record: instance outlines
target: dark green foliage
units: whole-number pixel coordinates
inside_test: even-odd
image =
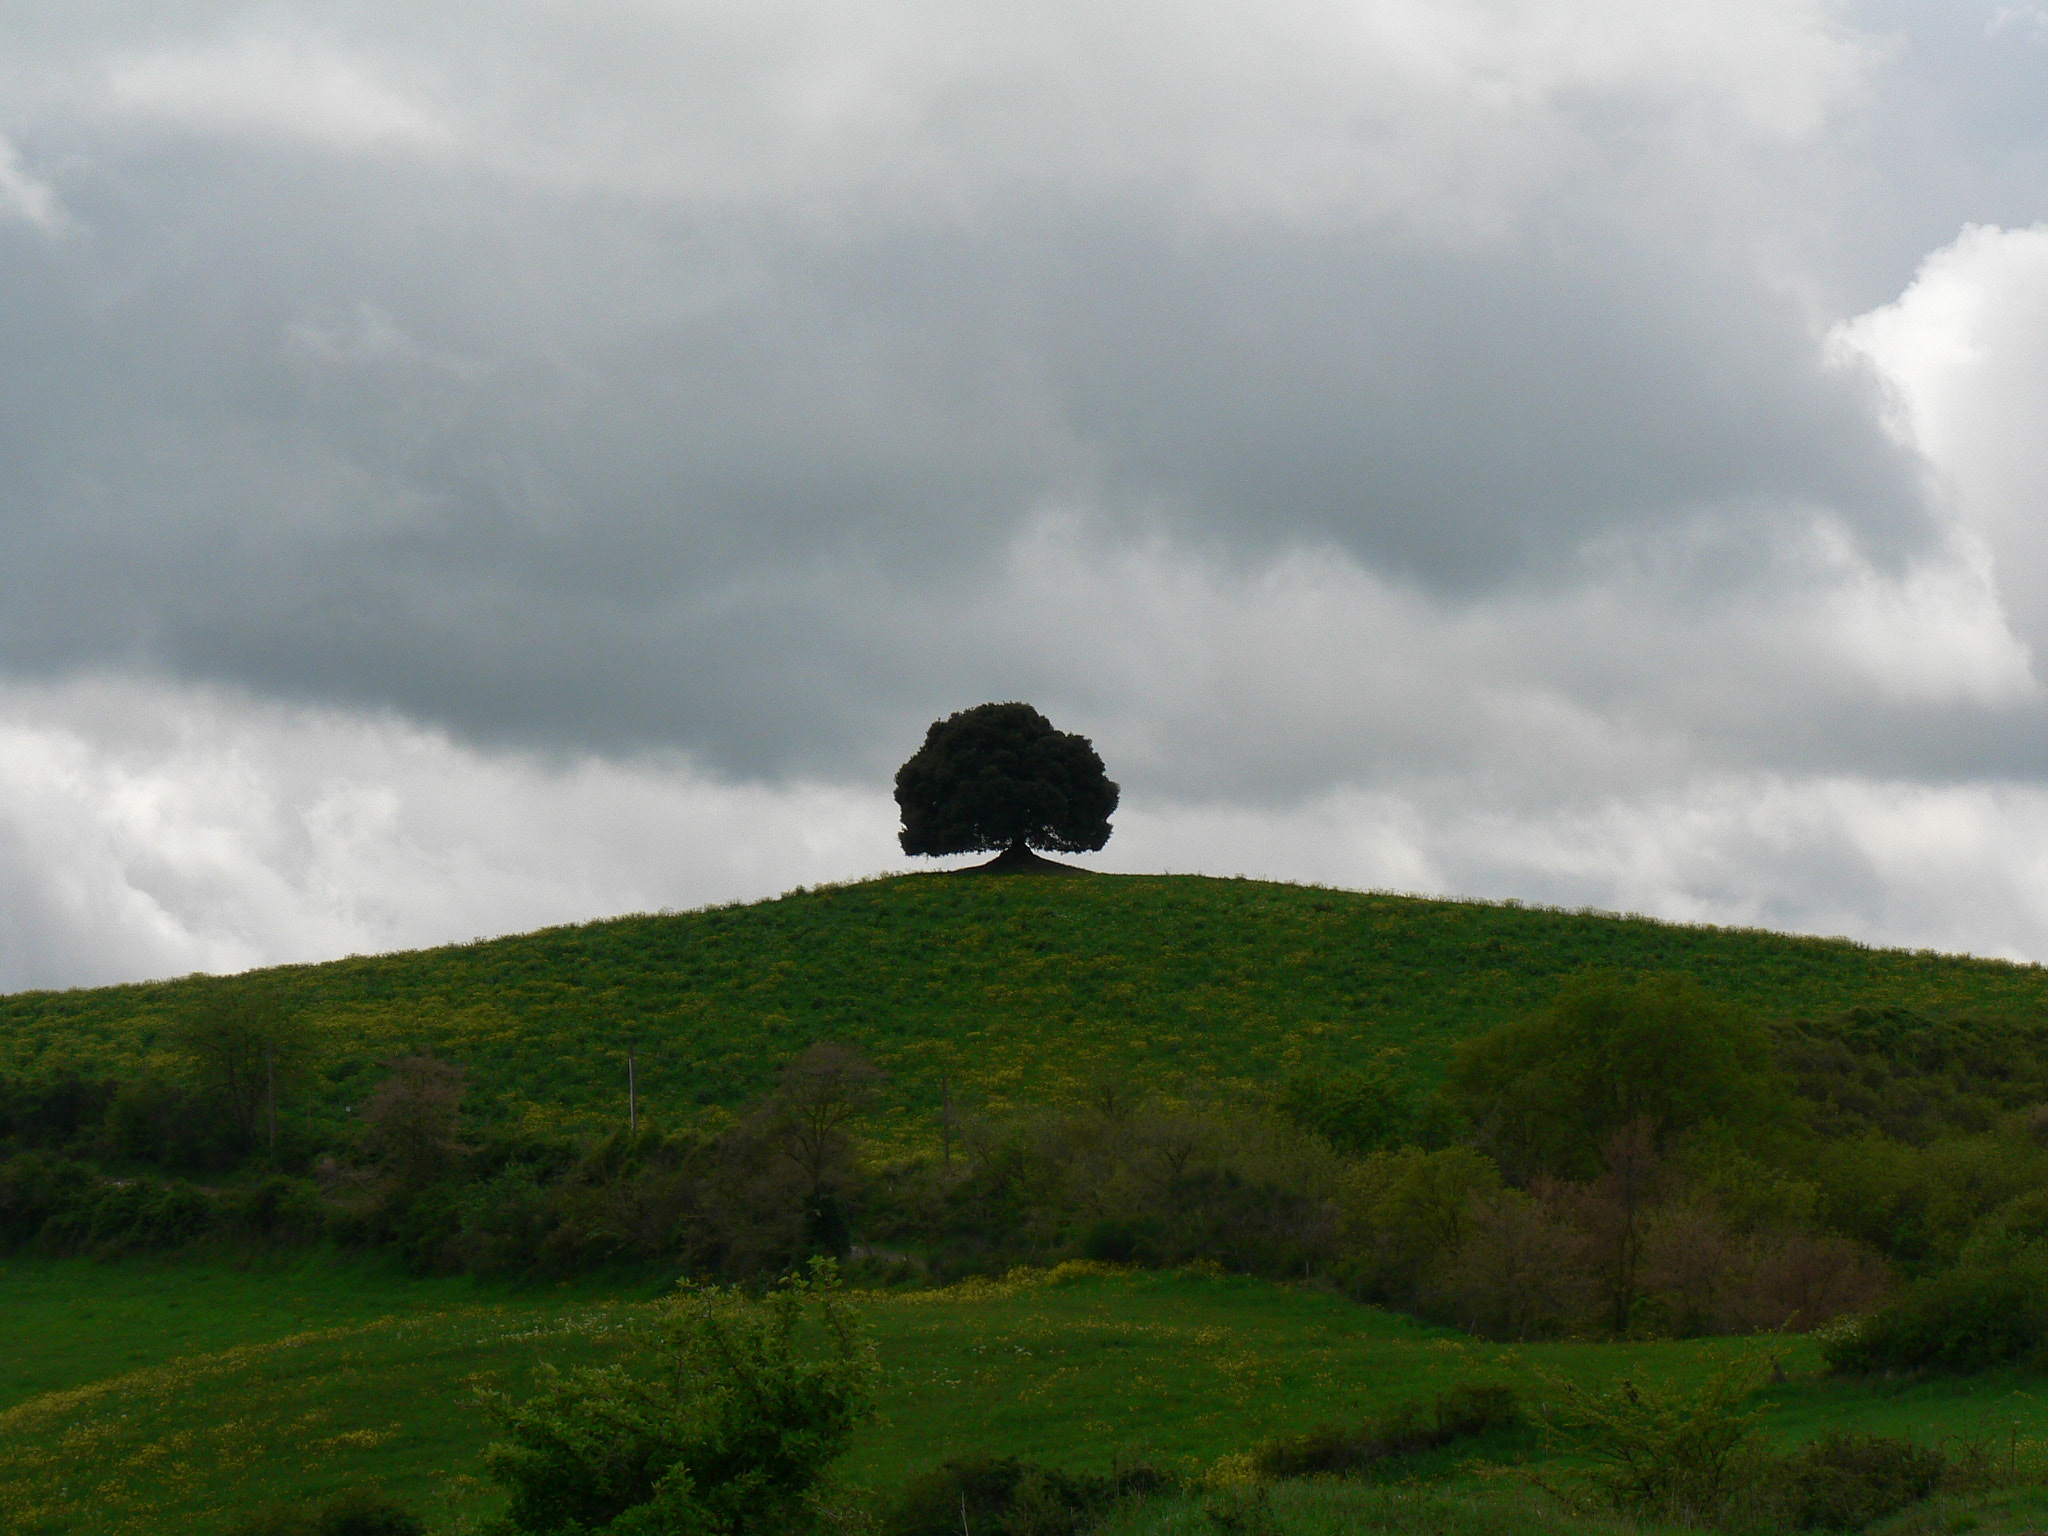
[[[87,1165],[38,1153],[23,1153],[0,1165],[0,1253],[25,1248],[52,1255],[94,1254],[103,1256],[176,1247],[208,1232],[216,1222],[215,1203],[190,1184],[143,1179],[111,1182]]]
[[[9,1252],[37,1238],[48,1220],[90,1203],[100,1185],[94,1171],[84,1165],[38,1152],[20,1154],[0,1164],[0,1252]]]
[[[1146,1466],[1123,1468],[1111,1475],[1078,1474],[1045,1468],[1011,1457],[984,1457],[950,1461],[909,1481],[885,1510],[880,1523],[880,1536],[962,1536],[963,1529],[975,1536],[1081,1536],[1122,1500],[1156,1494],[1168,1485],[1166,1476]]]
[[[277,1091],[288,1087],[311,1053],[308,1032],[267,978],[259,975],[235,979],[229,986],[196,999],[197,1005],[179,1024],[172,1035],[188,1061],[198,1090],[236,1146],[246,1151],[274,1136]]]
[[[1999,1017],[1938,1017],[1909,1007],[1855,1007],[1825,1021],[1782,1028],[1774,1041],[1775,1051],[1815,1132],[1832,1140],[1872,1131],[1920,1147],[1941,1136],[1981,1134],[1992,1129],[2007,1113],[2048,1102],[2048,1020]]]
[[[164,1168],[195,1172],[231,1167],[247,1149],[230,1123],[222,1118],[203,1095],[185,1085],[147,1076],[121,1083],[107,1108],[100,1143],[105,1155],[117,1160],[153,1163]]]
[[[1773,1479],[1784,1518],[1797,1530],[1855,1531],[1930,1497],[1941,1485],[1949,1463],[1941,1452],[1900,1437],[1830,1432],[1781,1460]]]
[[[74,1069],[62,1069],[40,1079],[0,1078],[0,1150],[64,1150],[97,1134],[118,1088],[115,1080],[105,1077],[89,1077]]]
[[[1151,1266],[1161,1263],[1160,1224],[1155,1217],[1103,1217],[1089,1226],[1082,1240],[1081,1256],[1086,1259],[1115,1264]]]
[[[1446,1077],[1451,1094],[1507,1169],[1587,1178],[1601,1168],[1601,1148],[1621,1129],[1642,1121],[1668,1137],[1706,1123],[1755,1124],[1781,1100],[1765,1032],[1684,975],[1630,981],[1611,976],[1591,976],[1568,981],[1547,1010],[1459,1044]]]
[[[374,1488],[350,1489],[325,1501],[269,1509],[228,1529],[227,1536],[425,1536],[426,1526],[417,1515]]]
[[[1058,852],[1096,851],[1106,844],[1119,792],[1087,738],[1058,731],[1030,704],[986,703],[932,724],[920,749],[898,770],[894,793],[902,815],[901,845],[905,853],[937,855],[1025,847]]]
[[[1411,1140],[1422,1117],[1418,1093],[1399,1070],[1397,1052],[1385,1051],[1361,1068],[1302,1071],[1289,1075],[1275,1106],[1289,1118],[1346,1152],[1365,1153]]]
[[[313,1188],[304,1181],[275,1176],[227,1192],[211,1193],[182,1180],[141,1177],[110,1179],[90,1165],[41,1153],[23,1153],[0,1164],[0,1255],[24,1250],[45,1255],[109,1257],[175,1249],[216,1237],[240,1244],[308,1243],[321,1237],[329,1219]]]
[[[1398,1459],[1441,1448],[1461,1439],[1512,1426],[1517,1418],[1515,1393],[1506,1386],[1470,1384],[1454,1388],[1438,1396],[1432,1409],[1418,1403],[1405,1404],[1369,1424],[1356,1428],[1324,1426],[1299,1434],[1271,1439],[1252,1451],[1252,1466],[1259,1477],[1270,1480],[1323,1475],[1359,1475]]]
[[[2048,1266],[2038,1260],[1994,1265],[1967,1265],[1914,1281],[1852,1332],[1831,1341],[1825,1351],[1828,1364],[1838,1372],[1969,1373],[2004,1364],[2048,1362]]]
[[[1239,1272],[1297,1276],[1333,1255],[1338,1160],[1329,1148],[1286,1122],[1252,1112],[1150,1104],[1131,1112],[1095,1105],[1076,1111],[1048,1110],[977,1128],[966,1171],[875,1192],[868,1232],[876,1239],[925,1245],[934,1273],[942,1277],[1081,1256],[1119,1263],[1168,1265],[1207,1260]]]
[[[838,1293],[834,1267],[821,1260],[806,1277],[791,1277],[760,1302],[731,1291],[687,1290],[673,1304],[644,1358],[634,1364],[543,1372],[543,1389],[522,1403],[489,1393],[484,1400],[507,1438],[488,1448],[485,1466],[512,1497],[502,1528],[537,1536],[604,1530],[619,1533],[696,1532],[735,1536],[795,1531],[810,1522],[810,1498],[868,1409],[877,1368],[872,1349]]]

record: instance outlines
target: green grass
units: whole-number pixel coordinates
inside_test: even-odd
[[[15,1264],[0,1270],[0,1307],[14,1337],[81,1332],[78,1315],[91,1310],[103,1336],[74,1375],[108,1366],[120,1373],[27,1397],[0,1411],[0,1529],[77,1535],[218,1527],[237,1509],[374,1479],[422,1509],[442,1532],[496,1504],[479,1462],[490,1427],[471,1399],[482,1384],[521,1390],[540,1359],[562,1364],[616,1358],[645,1304],[544,1292],[492,1295],[353,1270],[298,1271],[296,1311],[258,1297],[259,1278],[198,1265],[187,1275],[125,1266]],[[882,1417],[863,1431],[843,1469],[852,1482],[884,1489],[950,1455],[1004,1453],[1080,1470],[1140,1456],[1176,1472],[1194,1472],[1271,1434],[1362,1417],[1464,1380],[1505,1381],[1539,1402],[1546,1378],[1701,1380],[1730,1358],[1776,1352],[1792,1380],[1774,1391],[1773,1432],[1794,1437],[1834,1426],[2029,1442],[2048,1438],[2048,1383],[2017,1377],[1885,1393],[1813,1379],[1818,1354],[1808,1340],[1498,1347],[1291,1286],[1188,1274],[1105,1275],[1085,1273],[859,1298],[883,1353]],[[159,1327],[152,1295],[200,1317],[181,1336]],[[1540,1454],[1539,1437],[1528,1430],[1492,1445],[1494,1455]],[[258,1338],[298,1320],[321,1326]]]
[[[0,1410],[39,1395],[103,1381],[119,1374],[295,1335],[486,1307],[533,1313],[661,1294],[666,1282],[622,1283],[606,1273],[542,1283],[479,1282],[467,1277],[415,1277],[385,1258],[344,1257],[316,1250],[285,1250],[270,1256],[238,1255],[227,1261],[139,1257],[114,1261],[26,1258],[0,1262],[0,1316],[8,1320],[7,1348],[0,1351]]]
[[[2040,1016],[2048,1001],[2048,974],[2039,967],[1626,917],[1196,877],[962,878],[928,874],[820,889],[750,906],[618,919],[433,950],[278,969],[265,973],[323,1040],[319,1081],[286,1096],[285,1112],[333,1124],[369,1089],[390,1052],[428,1048],[471,1068],[475,1111],[540,1129],[587,1129],[623,1118],[626,1048],[636,1041],[645,1111],[673,1125],[761,1094],[780,1059],[816,1038],[857,1043],[891,1071],[894,1092],[882,1140],[924,1140],[945,1078],[966,1101],[993,1109],[1072,1096],[1103,1072],[1162,1082],[1267,1083],[1295,1068],[1359,1062],[1394,1045],[1428,1078],[1454,1041],[1547,1003],[1562,978],[1590,966],[1693,973],[1714,993],[1772,1020],[1821,1019],[1854,1005],[1901,1005],[1932,1013]],[[169,1026],[229,983],[196,976],[179,981],[0,998],[0,1071],[33,1072],[71,1063],[101,1073],[171,1065]]]
[[[1556,1502],[1531,1489],[1510,1484],[1491,1486],[1380,1486],[1351,1482],[1304,1482],[1277,1486],[1270,1495],[1270,1513],[1278,1536],[1537,1536],[1568,1530],[1579,1536],[1674,1536],[1700,1528],[1562,1512]],[[1967,1532],[1977,1536],[2036,1536],[2048,1519],[2048,1489],[2029,1489],[1965,1498],[1940,1497],[1869,1528],[1868,1536],[1939,1536]],[[1203,1496],[1162,1500],[1125,1508],[1101,1527],[1098,1536],[1219,1536]]]

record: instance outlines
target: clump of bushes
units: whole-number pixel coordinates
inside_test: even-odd
[[[1961,1267],[1917,1280],[1853,1329],[1842,1332],[1824,1347],[1829,1367],[1843,1373],[1968,1373],[2003,1364],[2038,1362],[2048,1357],[2048,1276],[2042,1264],[2012,1263]]]
[[[1834,1432],[1815,1440],[1779,1463],[1770,1481],[1783,1518],[1796,1530],[1856,1531],[1927,1498],[1941,1487],[1951,1470],[1949,1460],[1937,1450],[1903,1438]]]
[[[1107,1475],[1064,1472],[1009,1457],[980,1457],[952,1460],[908,1482],[882,1515],[880,1536],[964,1536],[1009,1536],[1077,1536],[1091,1529],[1120,1501],[1155,1494],[1168,1485],[1165,1475],[1147,1466],[1131,1466]]]
[[[541,1391],[521,1402],[488,1391],[479,1395],[504,1435],[485,1450],[486,1470],[510,1495],[507,1510],[485,1529],[507,1536],[572,1536],[592,1532],[718,1532],[728,1536],[781,1536],[812,1523],[826,1473],[870,1408],[877,1367],[872,1346],[841,1295],[834,1266],[821,1260],[758,1300],[730,1290],[685,1288],[663,1309],[639,1359],[607,1366],[541,1371]]]
[[[1361,1428],[1322,1426],[1300,1434],[1269,1439],[1251,1452],[1251,1469],[1262,1481],[1325,1475],[1360,1475],[1392,1460],[1440,1448],[1457,1440],[1513,1425],[1518,1417],[1513,1389],[1496,1385],[1464,1385],[1441,1394],[1430,1408],[1418,1403],[1404,1404]]]
[[[1983,1460],[1966,1449],[1954,1457],[1906,1438],[1832,1432],[1781,1455],[1758,1438],[1762,1408],[1749,1401],[1759,1378],[1742,1367],[1731,1367],[1703,1385],[1690,1388],[1623,1381],[1598,1393],[1564,1382],[1549,1383],[1555,1402],[1545,1417],[1551,1428],[1563,1431],[1591,1466],[1572,1486],[1540,1484],[1574,1504],[1599,1505],[1633,1519],[1760,1528],[1856,1532],[1944,1490],[1961,1491],[1985,1482]]]
[[[347,1490],[324,1501],[275,1506],[230,1529],[227,1536],[425,1536],[426,1526],[416,1514],[376,1489],[358,1488]]]

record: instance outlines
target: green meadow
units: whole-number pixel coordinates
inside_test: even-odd
[[[273,1499],[319,1496],[356,1482],[379,1482],[448,1532],[497,1506],[479,1459],[491,1427],[473,1399],[477,1387],[522,1387],[537,1364],[602,1362],[630,1349],[651,1303],[567,1288],[501,1292],[316,1262],[268,1273],[198,1264],[10,1264],[0,1271],[0,1300],[14,1337],[50,1340],[41,1356],[8,1354],[0,1382],[0,1528],[32,1534],[209,1530]],[[1821,1379],[1814,1344],[1804,1339],[1498,1345],[1422,1325],[1310,1289],[1201,1273],[1127,1273],[1076,1265],[938,1290],[863,1294],[859,1300],[886,1367],[878,1420],[863,1430],[841,1471],[853,1483],[883,1490],[949,1456],[996,1453],[1082,1470],[1139,1460],[1191,1477],[1272,1434],[1365,1417],[1463,1382],[1504,1382],[1534,1404],[1555,1381],[1701,1382],[1733,1359],[1776,1367],[1784,1381],[1767,1391],[1769,1433],[1788,1442],[1831,1428],[1975,1440],[2037,1459],[2048,1436],[2048,1383],[2007,1375],[1888,1391]],[[1533,1518],[1545,1502],[1522,1487],[1491,1487],[1475,1465],[1507,1466],[1546,1456],[1542,1435],[1527,1428],[1498,1433],[1409,1467],[1410,1478],[1449,1481],[1443,1494]],[[1134,1530],[1170,1527],[1172,1503],[1150,1512]]]
[[[743,1105],[768,1089],[777,1062],[818,1038],[858,1046],[892,1075],[890,1122],[868,1128],[882,1141],[925,1140],[946,1080],[958,1100],[989,1112],[1064,1099],[1107,1072],[1167,1085],[1265,1084],[1294,1070],[1356,1064],[1391,1046],[1426,1080],[1455,1041],[1547,1004],[1562,979],[1592,966],[1631,972],[1684,972],[1768,1020],[1824,1019],[1859,1004],[2034,1017],[2048,1005],[2048,974],[2038,967],[1754,931],[1675,925],[1641,918],[1197,877],[1103,876],[1023,880],[930,874],[803,891],[751,906],[623,918],[449,947],[259,973],[322,1041],[319,1070],[284,1108],[324,1125],[340,1124],[390,1054],[428,1050],[469,1068],[472,1112],[539,1132],[589,1131],[623,1119],[628,1049],[647,1113],[672,1126]],[[177,981],[0,998],[0,1072],[42,1073],[68,1065],[126,1074],[166,1062],[172,1024],[235,982],[198,975]]]
[[[650,1301],[563,1288],[501,1292],[316,1261],[276,1272],[159,1264],[11,1264],[0,1271],[0,1302],[15,1337],[50,1342],[0,1365],[0,1529],[44,1535],[215,1529],[272,1499],[319,1496],[356,1483],[380,1483],[448,1531],[497,1506],[478,1459],[490,1434],[474,1389],[527,1383],[537,1362],[586,1365],[630,1351]],[[1315,1289],[1206,1274],[1122,1274],[1090,1265],[859,1299],[886,1365],[879,1419],[863,1430],[841,1471],[850,1483],[883,1490],[949,1456],[1008,1454],[1077,1469],[1141,1459],[1189,1478],[1272,1434],[1365,1417],[1463,1382],[1506,1382],[1532,1404],[1557,1380],[1691,1382],[1742,1359],[1785,1378],[1766,1393],[1772,1437],[1792,1441],[1836,1427],[1929,1439],[1971,1438],[2035,1461],[2048,1441],[2048,1382],[2011,1375],[1885,1391],[1821,1379],[1809,1339],[1709,1339],[1655,1343],[1488,1343],[1355,1305]],[[1537,1518],[1545,1502],[1525,1489],[1490,1489],[1474,1467],[1541,1460],[1549,1450],[1537,1431],[1516,1429],[1406,1469],[1508,1519]],[[1170,1528],[1177,1504],[1169,1500],[1132,1529]]]

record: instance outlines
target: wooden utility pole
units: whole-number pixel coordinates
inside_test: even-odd
[[[953,1114],[949,1078],[946,1074],[942,1074],[942,1141],[944,1165],[950,1171],[953,1125]]]

